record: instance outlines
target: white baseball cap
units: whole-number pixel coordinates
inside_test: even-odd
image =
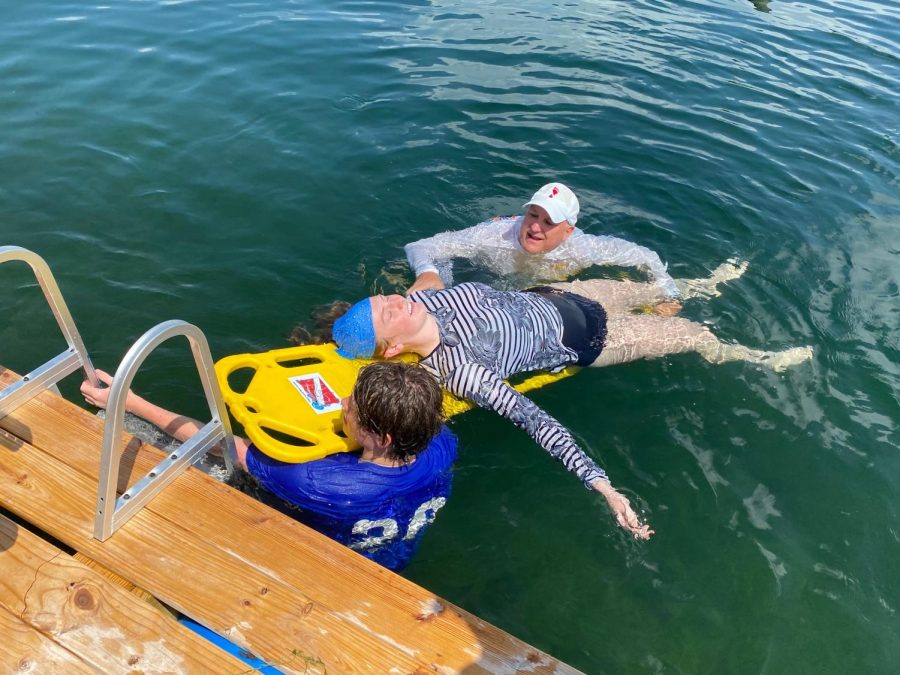
[[[568,187],[561,183],[553,182],[542,186],[523,207],[534,205],[544,208],[554,223],[559,223],[567,220],[572,226],[576,224],[579,212],[579,203],[577,197]]]

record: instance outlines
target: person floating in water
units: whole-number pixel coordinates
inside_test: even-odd
[[[253,477],[269,495],[262,500],[272,504],[271,494],[292,506],[290,515],[389,569],[399,570],[409,562],[425,530],[449,497],[458,441],[442,423],[442,392],[430,374],[416,365],[394,362],[376,362],[361,370],[351,395],[343,400],[343,431],[363,446],[359,453],[339,453],[317,460],[292,465],[266,456],[247,439],[235,437],[236,463]],[[183,442],[203,426],[197,421],[162,408],[128,391],[125,408]],[[80,388],[87,402],[104,409],[110,391],[84,382]],[[96,371],[102,383],[109,384],[112,377],[100,370]]]
[[[599,367],[693,351],[712,364],[740,360],[757,363],[778,371],[811,358],[812,350],[806,346],[779,352],[756,350],[740,345],[722,343],[707,327],[680,317],[632,314],[633,309],[660,296],[658,285],[604,280],[593,280],[533,288],[526,291],[499,291],[479,283],[464,283],[449,289],[413,292],[408,299],[399,295],[370,297],[358,302],[333,324],[333,337],[342,355],[350,358],[391,357],[407,351],[421,356],[420,365],[451,393],[504,416],[527,433],[587,486],[603,495],[620,526],[639,538],[648,539],[654,531],[640,521],[627,499],[612,486],[605,472],[582,450],[564,426],[503,380],[518,373],[539,370],[555,371],[571,365]]]

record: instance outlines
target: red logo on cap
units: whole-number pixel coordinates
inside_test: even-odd
[[[556,195],[560,192],[559,191],[557,187],[553,187],[549,196],[551,199]]]

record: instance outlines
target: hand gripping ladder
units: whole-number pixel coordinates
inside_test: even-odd
[[[194,325],[178,320],[171,320],[160,324],[149,330],[129,349],[116,371],[109,393],[104,431],[94,536],[103,542],[183,471],[220,442],[225,442],[224,456],[228,473],[233,472],[234,442],[229,420],[215,375],[213,363],[207,341],[201,330]],[[204,390],[212,419],[117,499],[116,494],[127,393],[138,369],[149,354],[163,342],[178,335],[183,335],[188,339]]]
[[[23,261],[30,266],[53,314],[68,344],[68,348],[57,356],[30,372],[17,382],[0,392],[0,418],[4,417],[45,389],[51,388],[63,378],[83,367],[87,379],[96,386],[100,385],[82,340],[53,275],[47,264],[41,257],[29,250],[16,246],[1,246],[0,251],[0,264],[15,260]]]

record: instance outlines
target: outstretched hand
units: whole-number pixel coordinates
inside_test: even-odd
[[[592,483],[593,489],[602,494],[613,512],[618,525],[627,531],[631,532],[636,539],[647,540],[655,533],[646,522],[642,523],[632,508],[628,499],[620,493],[606,480],[597,480]]]

